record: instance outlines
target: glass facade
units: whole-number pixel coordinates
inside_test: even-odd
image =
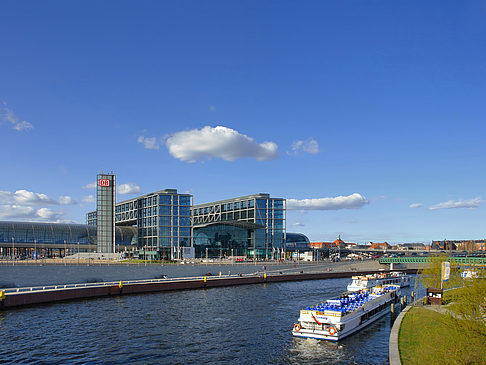
[[[115,252],[115,219],[114,215],[115,203],[115,175],[107,174],[97,174],[97,209],[96,213],[97,223],[98,252],[103,253],[111,253]]]
[[[208,230],[207,225],[214,225],[218,231],[218,235],[222,237],[227,233],[231,235],[231,224],[222,225],[217,223],[245,222],[255,224],[246,228],[247,234],[245,256],[253,258],[266,259],[280,257],[284,250],[286,219],[286,214],[285,199],[277,198],[272,198],[267,194],[257,194],[221,201],[193,206],[192,220],[195,238],[200,231],[205,232]]]
[[[174,260],[182,257],[181,253],[183,247],[192,247],[192,229],[191,224],[192,194],[178,194],[177,189],[166,189],[115,204],[115,226],[136,226],[138,241],[137,245],[142,258],[163,259],[169,259]],[[89,212],[86,217],[88,223],[97,224],[97,212]]]
[[[245,228],[229,224],[221,223],[199,228],[194,233],[194,244],[196,257],[218,257],[241,256],[247,256],[248,250],[249,230]]]
[[[72,252],[93,252],[97,250],[97,227],[79,224],[64,224],[48,223],[26,222],[14,222],[2,221],[0,224],[0,249],[4,252],[13,248],[17,250],[21,250],[26,254],[32,252],[33,249],[59,249],[63,250],[67,247]],[[117,251],[123,250],[127,247],[136,244],[136,229],[132,227],[116,227],[115,235]]]

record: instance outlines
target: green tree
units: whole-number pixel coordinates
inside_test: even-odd
[[[418,279],[422,285],[426,288],[441,288],[441,271],[442,263],[448,261],[450,262],[451,267],[450,276],[449,280],[443,282],[443,289],[447,289],[457,287],[462,284],[462,280],[460,276],[460,272],[459,267],[455,261],[449,261],[447,256],[443,255],[439,256],[430,257],[428,263],[426,267],[420,271]]]

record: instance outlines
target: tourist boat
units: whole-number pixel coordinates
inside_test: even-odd
[[[395,272],[383,273],[377,273],[368,275],[358,276],[352,276],[352,282],[347,286],[347,290],[352,292],[357,291],[364,289],[373,287],[379,285],[397,285],[403,287],[410,286],[410,282],[411,280],[410,276],[403,272],[393,271]]]
[[[387,308],[390,303],[398,301],[400,294],[400,286],[396,285],[390,285],[388,286],[379,286],[369,289],[365,289],[358,293],[347,293],[336,299],[332,299],[310,307],[300,311],[300,315],[298,321],[294,326],[292,332],[293,336],[326,340],[337,341],[342,339],[356,332],[380,318],[388,312]]]

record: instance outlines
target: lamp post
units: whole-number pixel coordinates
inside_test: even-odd
[[[79,240],[77,243],[78,251],[78,256],[77,254],[78,267],[79,265],[80,258],[79,255],[80,257],[79,244]]]
[[[66,240],[64,240],[64,264],[66,267]]]
[[[15,240],[13,236],[12,238],[12,264],[14,267],[15,263],[15,251],[14,240]]]
[[[36,241],[34,238],[34,250],[35,260],[35,264],[37,264],[37,256],[36,245]]]

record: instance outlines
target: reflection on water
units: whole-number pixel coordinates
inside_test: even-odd
[[[0,361],[39,363],[80,363],[141,364],[152,363],[175,364],[227,363],[244,364],[382,364],[387,361],[390,324],[388,315],[354,335],[338,343],[292,337],[291,330],[302,308],[339,294],[345,290],[348,278],[219,288],[138,295],[78,301],[18,309],[0,313]]]

